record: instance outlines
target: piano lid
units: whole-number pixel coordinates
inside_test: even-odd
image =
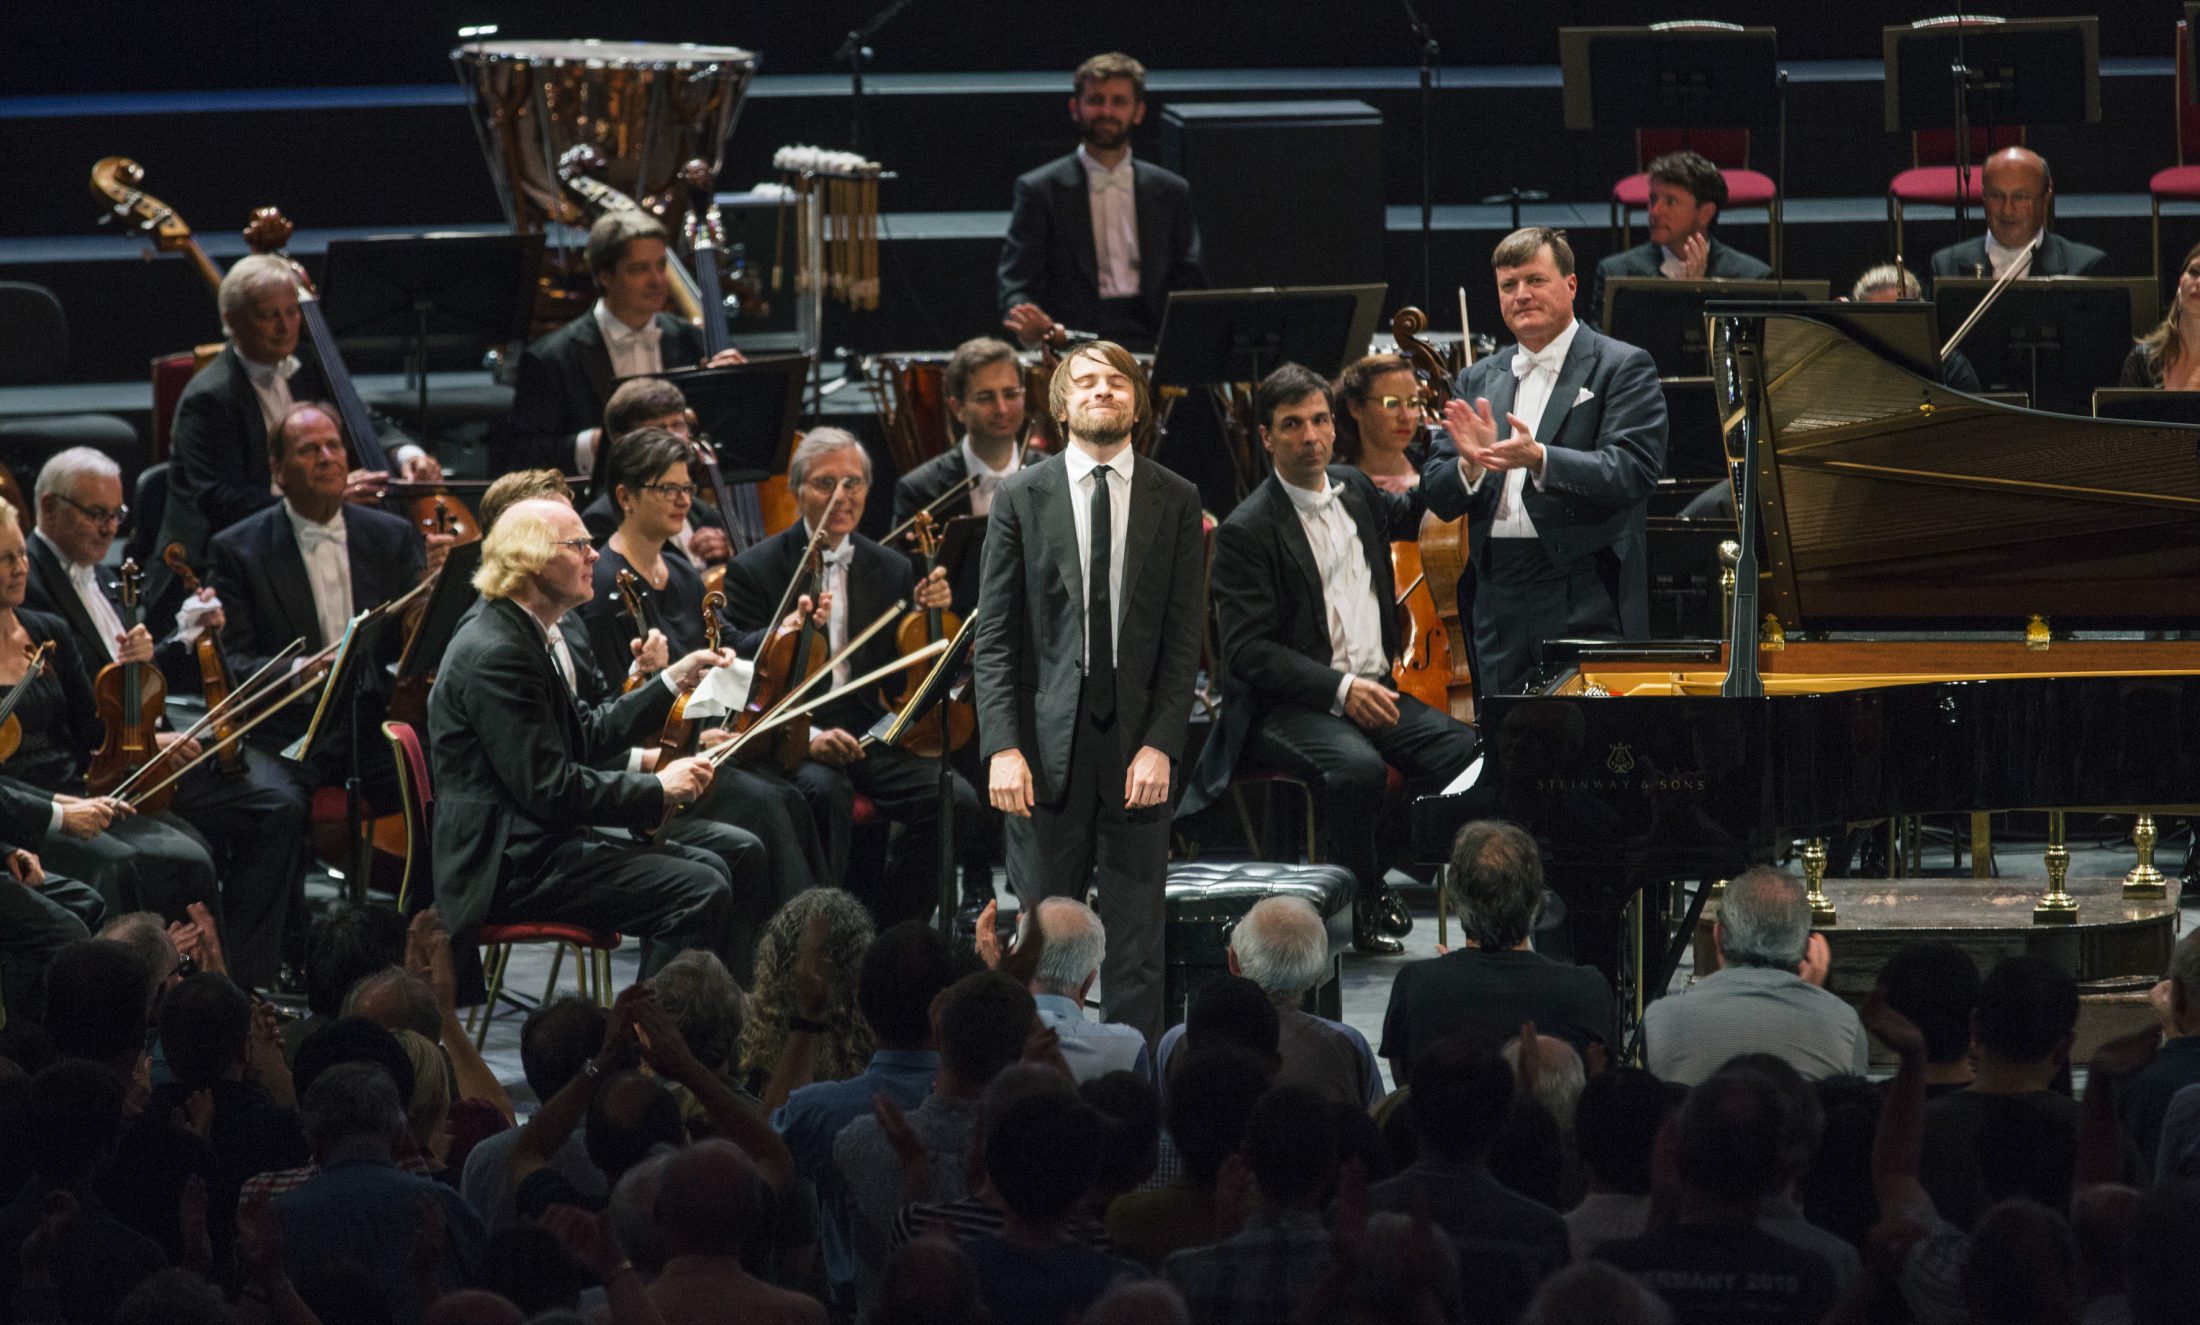
[[[1713,362],[1730,456],[1740,459],[1745,416],[1759,428],[1764,607],[1788,630],[2019,630],[2036,614],[2058,629],[2167,629],[2200,626],[2200,428],[2041,413],[1964,395],[1921,373],[1914,329],[1901,326],[1901,305],[1738,303],[1712,304]]]

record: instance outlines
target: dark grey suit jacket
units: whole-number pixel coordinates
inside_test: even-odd
[[[191,561],[200,561],[213,534],[276,502],[270,490],[267,432],[258,395],[234,346],[229,346],[192,379],[179,399],[172,431],[170,484],[160,537],[161,543],[182,542]],[[307,348],[301,346],[301,368],[288,382],[294,401],[325,400],[330,395],[326,376]]]
[[[573,452],[571,439],[583,429],[602,425],[604,409],[616,385],[609,352],[591,309],[525,347],[518,364],[513,409],[502,444],[491,448],[490,465],[499,474],[532,467],[570,471]],[[666,369],[691,367],[701,360],[701,331],[682,320],[660,312],[655,320],[661,330],[660,361]]]
[[[1052,803],[1066,786],[1085,670],[1085,592],[1065,460],[1056,454],[1007,478],[996,492],[990,513],[973,653],[982,758],[1013,747],[1022,751],[1031,770],[1036,799]],[[1117,736],[1126,763],[1141,746],[1153,746],[1181,764],[1201,643],[1203,544],[1198,494],[1192,484],[1145,456],[1132,467],[1129,526],[1125,540],[1120,634],[1116,642]],[[1178,771],[1174,791],[1186,781]]]
[[[1558,569],[1590,556],[1609,556],[1623,630],[1633,638],[1648,631],[1646,516],[1648,496],[1666,464],[1667,413],[1655,365],[1647,353],[1581,324],[1533,435],[1547,448],[1544,482],[1524,485],[1524,503],[1544,553]],[[1448,433],[1439,429],[1422,477],[1428,509],[1444,520],[1469,516],[1469,562],[1483,557],[1502,484],[1491,474],[1469,495]],[[1461,372],[1453,392],[1466,403],[1487,397],[1502,440],[1512,432],[1506,420],[1518,383],[1512,368],[1518,347],[1508,345]],[[1466,642],[1472,652],[1474,573],[1460,578],[1459,598]]]
[[[746,657],[753,654],[755,643],[774,623],[772,618],[789,581],[799,569],[809,535],[807,525],[799,521],[751,548],[729,564],[724,586],[727,597],[726,620],[736,631],[736,646]],[[914,571],[910,559],[860,534],[850,534],[855,551],[847,576],[848,593],[847,628],[851,638],[899,601],[908,600],[913,591]],[[819,711],[814,722],[819,727],[840,727],[859,737],[886,711],[875,690],[844,698]],[[863,674],[892,661],[897,656],[892,626],[876,635],[850,659],[851,675]],[[881,688],[899,689],[898,679]]]
[[[60,558],[46,542],[34,534],[27,537],[28,577],[24,607],[56,616],[68,625],[76,653],[92,677],[107,664],[111,655],[106,641],[72,587]],[[170,691],[183,694],[197,693],[201,687],[194,650],[173,636],[157,645],[153,659]],[[113,569],[103,564],[95,568],[95,575],[109,602],[121,613],[120,580]],[[140,600],[150,604],[149,591]]]
[[[1592,324],[1602,326],[1605,315],[1605,282],[1611,277],[1659,277],[1664,254],[1658,244],[1646,240],[1643,244],[1608,256],[1599,262],[1592,285],[1592,297],[1586,315]],[[1757,258],[1726,245],[1714,237],[1707,236],[1705,279],[1763,279],[1772,276],[1769,265]]]
[[[1107,334],[1098,286],[1097,255],[1085,168],[1074,152],[1020,176],[1015,182],[1010,226],[998,263],[998,306],[1003,315],[1017,303],[1034,302],[1064,326]],[[1187,182],[1180,175],[1133,157],[1140,264],[1139,310],[1147,342],[1157,333],[1169,290],[1205,287],[1201,246]]]
[[[1334,667],[1321,574],[1305,529],[1281,480],[1272,474],[1216,529],[1208,593],[1217,619],[1225,698],[1220,731],[1205,744],[1180,813],[1194,814],[1226,790],[1249,732],[1262,713],[1277,703],[1292,702],[1325,713],[1334,701],[1342,675]],[[1376,598],[1385,656],[1393,660],[1401,649],[1390,542],[1416,538],[1423,507],[1418,491],[1410,496],[1382,491],[1357,467],[1332,464],[1328,473],[1359,533]]]
[[[560,846],[594,826],[619,826],[646,833],[657,826],[665,806],[661,783],[651,774],[606,771],[592,766],[614,752],[654,741],[674,700],[670,688],[654,681],[602,706],[579,705],[555,668],[541,628],[514,602],[497,599],[459,629],[450,646],[429,699],[430,750],[435,790],[433,862],[437,905],[454,937],[470,936],[487,916],[499,887],[536,880]]]
[[[2046,234],[2027,274],[2032,277],[2059,276],[2106,276],[2107,254],[2100,249],[2071,241],[2051,231]],[[1991,265],[1985,251],[1985,236],[1978,236],[1937,250],[1932,256],[1930,269],[1932,277],[1967,276],[1983,266],[1991,275]]]

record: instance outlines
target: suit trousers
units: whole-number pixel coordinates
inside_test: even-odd
[[[169,814],[140,814],[112,822],[107,830],[83,841],[57,833],[49,835],[37,849],[46,868],[77,878],[96,890],[110,917],[134,910],[154,911],[170,922],[186,920],[188,903],[202,902],[221,924],[222,900],[211,856],[202,841],[180,820]]]
[[[1537,539],[1489,537],[1482,554],[1472,559],[1475,578],[1474,623],[1476,690],[1479,695],[1522,693],[1533,671],[1542,644],[1549,639],[1590,637],[1617,638],[1623,636],[1616,587],[1616,567],[1607,568],[1612,556],[1601,550],[1561,568],[1553,567]]]
[[[1305,782],[1316,794],[1328,859],[1353,873],[1361,899],[1378,895],[1386,866],[1379,846],[1388,767],[1396,767],[1407,780],[1409,794],[1439,790],[1471,762],[1477,745],[1471,729],[1409,696],[1398,697],[1399,722],[1384,730],[1365,731],[1348,719],[1292,702],[1275,705],[1260,717],[1247,737],[1246,756],[1257,765]]]
[[[312,850],[308,827],[310,794],[288,766],[260,751],[247,749],[243,767],[235,774],[222,773],[212,760],[180,781],[172,811],[187,822],[210,847],[222,885],[222,941],[230,971],[239,984],[264,989],[273,986],[286,953],[302,957],[309,922],[302,883]]]
[[[740,964],[740,953],[731,947],[734,913],[732,871],[726,854],[742,858],[755,847],[727,838],[708,848],[676,841],[657,846],[625,842],[588,832],[562,843],[536,880],[502,887],[489,913],[493,922],[559,922],[639,936],[643,939],[641,977],[648,978],[683,949],[703,948],[718,954],[739,979],[754,963]],[[753,954],[754,935],[750,935],[746,947]],[[705,825],[701,829],[724,829],[722,825]]]
[[[755,943],[777,908],[813,883],[812,862],[819,854],[808,811],[799,791],[773,772],[721,767],[701,801],[673,818],[667,840],[717,854],[730,869],[731,915],[725,960],[737,979],[745,978],[753,965]]]
[[[876,743],[866,746],[865,757],[839,770],[808,760],[793,774],[820,820],[828,857],[838,867],[832,881],[846,887],[854,798],[858,791],[872,800],[880,813],[897,827],[875,889],[868,886],[855,888],[881,930],[906,919],[928,919],[938,898],[938,849],[937,820],[940,761]],[[983,804],[967,780],[948,770],[954,811],[954,845],[967,896],[978,879],[990,897],[991,860],[996,837]]]
[[[1164,892],[1173,809],[1185,772],[1180,763],[1172,769],[1171,795],[1160,804],[1136,810],[1125,808],[1124,787],[1127,771],[1116,732],[1098,727],[1082,703],[1066,781],[1054,801],[1033,806],[1028,861],[1011,863],[1010,878],[1020,881],[1021,904],[1029,908],[1054,895],[1083,900],[1096,881],[1098,911],[1107,939],[1101,975],[1103,1020],[1134,1027],[1155,1044],[1163,1029],[1165,909]]]
[[[32,889],[0,876],[0,1007],[11,1020],[27,1025],[37,1023],[43,1015],[43,971],[55,952],[68,943],[88,938],[106,918],[106,909],[94,888],[51,872],[41,886]]]

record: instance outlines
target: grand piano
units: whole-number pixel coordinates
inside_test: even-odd
[[[1632,1015],[1667,985],[1693,934],[1708,884],[1856,821],[2008,809],[2183,808],[2200,801],[2200,641],[2153,637],[2200,627],[2200,429],[2046,414],[1961,394],[1939,384],[1930,340],[1900,305],[1762,303],[1708,306],[1723,435],[1741,484],[1740,564],[1725,641],[1585,644],[1564,651],[1530,693],[1483,697],[1483,758],[1447,791],[1417,801],[1411,823],[1417,858],[1441,865],[1461,824],[1496,816],[1524,825],[1542,844],[1548,882],[1568,904],[1577,958],[1605,970]]]

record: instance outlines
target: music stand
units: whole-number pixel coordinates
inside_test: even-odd
[[[1709,380],[1709,337],[1703,310],[1707,301],[1715,299],[1826,301],[1831,290],[1826,280],[1716,279],[1688,280],[1629,276],[1605,280],[1604,328],[1607,335],[1650,352],[1662,379]]]
[[[1763,26],[1734,29],[1665,30],[1649,27],[1563,27],[1559,30],[1564,128],[1571,130],[1660,128],[1687,131],[1700,128],[1771,124],[1777,119],[1779,98],[1776,28]]]
[[[1957,348],[1972,362],[1984,391],[2022,390],[2034,409],[2081,416],[2090,414],[2094,389],[2117,384],[2134,335],[2151,320],[2151,278],[2042,278],[2011,281]],[[1941,327],[1959,327],[1995,282],[1981,278],[1942,278],[1932,288]]]
[[[427,430],[429,347],[476,359],[488,348],[526,340],[533,316],[537,274],[543,257],[544,235],[491,233],[369,237],[355,240],[333,240],[328,244],[320,290],[326,320],[337,339],[384,338],[407,346],[406,367],[417,374],[418,427]]]
[[[965,515],[955,517],[946,522],[940,541],[936,562],[947,569],[949,585],[955,590],[955,610],[966,615],[977,601],[984,543],[989,520],[985,517]],[[968,588],[967,596],[961,591]]]
[[[483,543],[479,540],[450,547],[419,623],[407,641],[396,667],[399,678],[431,678],[457,629],[479,596],[471,581],[482,557]]]
[[[376,662],[388,627],[402,615],[378,606],[353,617],[320,694],[306,734],[282,752],[284,758],[306,765],[330,750],[337,731],[346,733],[349,748],[344,751],[347,832],[354,851],[345,888],[354,905],[364,904],[372,847],[363,841],[362,825],[364,818],[361,763],[360,699],[380,669]]]
[[[733,366],[672,370],[656,375],[680,388],[704,435],[717,451],[720,470],[729,483],[757,482],[785,472],[810,366],[807,353],[760,356]],[[599,482],[607,447],[599,449],[597,466]]]
[[[913,722],[921,720],[935,707],[947,703],[963,675],[974,640],[975,611],[945,651],[932,661],[934,665],[922,686],[898,714],[890,712],[878,719],[866,734],[865,740],[883,743],[905,713]],[[937,758],[937,885],[938,925],[942,933],[952,939],[959,894],[954,839],[953,769],[947,750]]]
[[[2200,391],[2110,387],[2093,392],[2093,415],[2098,418],[2165,423],[2200,426]]]

